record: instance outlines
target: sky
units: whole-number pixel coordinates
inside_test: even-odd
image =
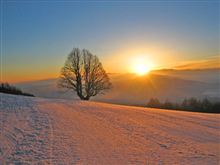
[[[60,70],[71,50],[76,47],[89,49],[93,54],[98,56],[107,72],[111,73],[120,72],[126,73],[132,71],[132,67],[139,58],[147,65],[154,69],[171,67],[180,65],[188,66],[183,62],[198,63],[211,59],[215,61],[219,61],[219,1],[213,0],[185,0],[179,1],[175,0],[163,1],[102,1],[68,1],[33,0],[29,1],[23,0],[19,1],[1,0],[1,81],[15,82],[51,78],[59,76]],[[218,62],[214,64],[219,66]],[[199,67],[201,65],[193,65]]]

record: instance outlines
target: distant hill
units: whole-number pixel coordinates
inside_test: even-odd
[[[220,73],[220,69],[206,69],[188,70],[183,70],[167,69],[163,69],[161,70],[155,70],[150,73],[152,73],[157,74],[170,76],[187,80],[200,81],[200,82],[215,83],[219,83]]]
[[[134,74],[110,74],[110,78],[114,87],[111,90],[107,91],[105,95],[100,95],[92,98],[92,100],[112,103],[134,105],[146,105],[148,99],[155,97],[163,101],[167,99],[173,102],[180,102],[185,98],[194,97],[199,99],[202,98],[208,98],[213,101],[220,100],[219,89],[219,82],[217,78],[219,73],[215,70],[208,71],[168,71],[155,71],[145,76],[138,76]],[[17,86],[26,91],[34,94],[39,97],[56,98],[75,99],[79,99],[73,91],[64,92],[64,90],[57,87],[57,79],[49,79],[47,80],[35,81],[23,83],[16,84]]]

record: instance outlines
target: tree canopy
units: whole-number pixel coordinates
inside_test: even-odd
[[[104,93],[104,90],[109,89],[111,86],[110,80],[107,74],[97,56],[94,55],[87,50],[85,49],[81,50],[78,48],[74,48],[68,56],[63,68],[61,70],[61,74],[59,82],[59,86],[65,88],[74,90],[76,92],[80,99],[85,100],[89,100],[91,96],[95,96],[98,94]]]

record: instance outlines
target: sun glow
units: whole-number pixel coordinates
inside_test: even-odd
[[[153,68],[152,62],[151,64],[150,61],[143,57],[138,57],[134,59],[133,58],[132,64],[133,62],[132,72],[136,73],[136,74],[141,76],[146,74],[152,70]]]
[[[147,66],[143,64],[137,64],[137,65],[134,69],[135,73],[139,74],[137,75],[142,75],[147,74],[150,70],[151,69]]]

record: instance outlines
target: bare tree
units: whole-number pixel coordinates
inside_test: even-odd
[[[73,89],[76,92],[80,99],[85,100],[89,100],[90,98],[91,97],[104,92],[104,90],[108,89],[112,86],[111,85],[109,78],[102,65],[97,56],[93,55],[89,51],[85,49],[81,50],[77,48],[74,48],[70,54],[69,54],[64,66],[61,70],[61,74],[59,82],[59,86],[65,88],[69,89]]]

